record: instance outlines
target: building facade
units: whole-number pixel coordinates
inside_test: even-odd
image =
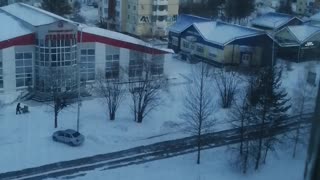
[[[181,34],[185,29],[189,27],[194,23],[203,22],[208,22],[212,20],[205,18],[202,17],[185,14],[180,14],[178,17],[176,22],[168,28],[168,33],[169,41],[168,48],[169,48],[175,51],[176,53],[180,51],[180,46],[178,46],[181,42]]]
[[[211,21],[205,22],[194,23],[190,26],[185,26],[185,29],[180,33],[169,33],[169,46],[178,51],[182,58],[189,61],[202,61],[217,66],[235,65],[238,66],[261,66],[270,65],[272,52],[272,39],[263,31],[242,26],[235,25],[217,21]]]
[[[309,15],[313,14],[313,11],[316,5],[315,2],[316,4],[315,0],[297,0],[296,5],[296,13],[300,15]]]
[[[275,38],[279,47],[277,53],[278,57],[284,59],[297,62],[301,62],[311,60],[318,60],[320,55],[320,27],[315,26],[311,25],[300,25],[296,26],[288,26],[283,29],[279,31],[275,34]]]
[[[99,15],[101,20],[106,21],[110,19],[114,19],[115,26],[116,26],[115,30],[119,31],[124,32],[138,36],[167,36],[167,27],[175,22],[178,14],[179,6],[179,0],[120,0],[100,0],[99,5]],[[114,11],[115,8],[115,13],[110,13],[110,11]]]
[[[142,68],[144,60],[149,59],[153,70],[153,75],[162,75],[165,54],[169,51],[155,48],[138,39],[123,34],[94,27],[85,26],[63,18],[32,6],[20,3],[17,3],[0,8],[0,20],[6,24],[0,35],[0,92],[11,92],[28,88],[32,88],[38,93],[46,93],[53,90],[51,87],[54,81],[59,81],[59,90],[69,90],[73,89],[77,86],[78,78],[83,82],[93,82],[96,78],[96,74],[101,72],[108,79],[116,79],[120,76],[129,79],[139,79],[142,74]]]

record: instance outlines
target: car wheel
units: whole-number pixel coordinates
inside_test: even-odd
[[[75,146],[76,145],[72,142],[69,142],[70,147],[71,146]]]
[[[53,136],[53,138],[51,138],[55,141],[57,141],[57,138]]]

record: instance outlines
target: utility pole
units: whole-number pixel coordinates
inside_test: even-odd
[[[83,36],[83,28],[85,27],[80,27],[80,43],[78,40],[78,45],[77,49],[78,47],[77,68],[77,83],[78,93],[77,102],[78,100],[77,109],[77,130],[79,133],[80,125],[80,115],[81,99],[81,84],[80,75],[81,75],[80,71],[81,51],[82,44],[83,38],[82,40]]]
[[[319,180],[320,178],[320,84],[319,82],[318,96],[317,94],[315,113],[314,113],[312,126],[309,144],[307,158],[305,167],[304,178],[306,180]]]

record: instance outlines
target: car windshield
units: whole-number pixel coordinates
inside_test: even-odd
[[[73,137],[77,137],[81,135],[80,134],[79,132],[76,132],[72,134]]]

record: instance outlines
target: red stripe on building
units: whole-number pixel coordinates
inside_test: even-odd
[[[33,33],[34,34],[30,34],[22,36],[21,36],[11,39],[0,42],[0,49],[4,49],[9,47],[21,45],[35,45],[35,34]]]
[[[91,43],[97,42],[114,46],[122,48],[124,48],[141,52],[145,53],[154,54],[167,54],[168,52],[153,48],[147,47],[142,45],[134,44],[129,42],[117,40],[101,36],[87,33],[83,32],[82,37],[82,42],[93,42]],[[81,39],[80,37],[81,33],[79,31],[78,36],[79,41]]]

